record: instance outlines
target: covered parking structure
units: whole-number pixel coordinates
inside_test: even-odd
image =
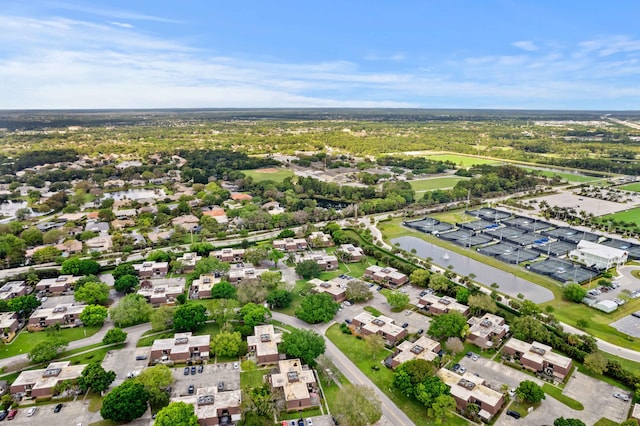
[[[474,210],[466,210],[465,213],[469,215],[490,221],[495,222],[501,221],[511,217],[513,215],[509,212],[508,212],[491,208],[485,208],[487,207]]]
[[[549,241],[545,242],[541,241],[540,243],[534,243],[531,247],[532,249],[548,256],[552,256],[559,257],[567,255],[572,250],[576,249],[577,245],[575,244],[562,241]]]
[[[527,266],[527,268],[537,273],[549,276],[554,279],[561,282],[567,282],[572,281],[580,283],[591,279],[597,275],[597,272],[581,267],[568,261],[555,258],[549,258],[543,261],[533,263]]]
[[[597,242],[601,236],[595,234],[569,227],[560,227],[554,229],[541,232],[543,235],[561,240],[567,242],[576,244],[582,240],[593,242]]]
[[[599,244],[627,251],[629,258],[634,259],[640,259],[640,245],[625,241],[621,240],[613,239],[609,239]]]
[[[529,232],[536,232],[546,230],[553,228],[553,226],[551,223],[535,219],[519,216],[514,218],[505,220],[500,222],[508,226],[513,227]]]

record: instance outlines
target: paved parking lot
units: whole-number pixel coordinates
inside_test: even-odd
[[[635,317],[631,315],[628,315],[610,324],[610,325],[620,331],[628,335],[636,337],[640,337],[640,318]]]
[[[495,390],[500,391],[503,384],[506,384],[510,389],[518,386],[523,380],[530,380],[542,386],[542,381],[523,372],[506,366],[498,362],[481,357],[475,361],[466,356],[460,361],[460,365],[466,368],[468,372],[475,374],[485,379],[487,385]]]
[[[77,400],[79,401],[65,402],[62,410],[58,413],[54,413],[55,403],[48,405],[39,406],[35,414],[31,417],[27,417],[26,413],[27,409],[19,409],[18,414],[10,424],[21,425],[47,424],[47,426],[65,426],[81,424],[85,426],[103,419],[98,412],[94,413],[88,412],[88,401]]]
[[[139,371],[147,367],[147,360],[137,361],[136,358],[137,355],[148,355],[150,351],[150,347],[145,347],[137,348],[131,343],[126,345],[123,349],[109,351],[103,360],[102,365],[105,370],[111,370],[116,372],[116,378],[111,385],[112,388],[117,386],[127,379],[128,372]]]
[[[626,415],[630,407],[631,402],[625,402],[619,399],[613,397],[614,392],[627,393],[621,389],[578,372],[575,372],[572,376],[567,384],[563,393],[568,396],[581,402],[586,409],[580,413],[580,418],[588,424],[593,424],[603,417],[605,417],[616,422],[620,422],[627,418]]]
[[[204,371],[200,373],[191,374],[191,368],[189,375],[184,375],[184,367],[178,367],[173,369],[174,384],[172,387],[172,397],[177,396],[187,395],[189,385],[194,385],[194,388],[216,386],[223,381],[225,390],[236,390],[240,389],[240,369],[233,369],[233,362],[228,363],[208,364],[204,364]]]

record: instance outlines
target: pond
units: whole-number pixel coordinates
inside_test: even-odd
[[[151,199],[162,200],[167,196],[163,189],[130,189],[130,190],[105,193],[104,196],[106,198],[112,198],[115,200],[130,200]]]
[[[1,223],[6,223],[14,219],[16,213],[18,209],[27,208],[27,201],[13,201],[9,200],[0,204],[0,216],[6,218],[1,221]],[[29,208],[30,214],[34,213]]]
[[[541,303],[554,299],[553,292],[541,286],[494,267],[459,254],[412,236],[405,236],[390,240],[394,245],[398,243],[400,248],[410,252],[415,248],[417,256],[424,259],[430,257],[433,264],[447,269],[449,265],[453,265],[453,271],[459,275],[466,276],[472,273],[477,277],[473,280],[489,288],[493,282],[499,285],[498,291],[508,295],[515,299],[520,292],[525,298],[536,303]]]

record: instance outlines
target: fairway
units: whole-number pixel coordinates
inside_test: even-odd
[[[427,179],[416,180],[410,181],[411,186],[414,191],[418,192],[422,192],[434,190],[439,189],[446,189],[453,188],[459,180],[463,180],[468,178],[454,176],[449,177],[442,177]]]
[[[635,182],[637,183],[633,183],[625,185],[618,187],[618,189],[629,191],[638,192],[640,192],[640,182]]]
[[[609,215],[602,217],[606,220],[609,219],[613,219],[617,221],[621,221],[630,223],[634,223],[640,226],[640,207],[628,210]]]
[[[276,182],[282,182],[285,178],[290,177],[294,175],[290,170],[278,168],[271,169],[244,170],[242,172],[248,177],[252,177],[255,182],[258,182],[266,180],[270,180]]]
[[[440,155],[427,156],[430,159],[436,161],[450,161],[454,163],[458,166],[466,167],[470,167],[474,165],[493,164],[498,164],[499,161],[481,158],[470,157],[461,155],[444,154]]]

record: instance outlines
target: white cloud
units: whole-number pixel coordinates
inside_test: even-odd
[[[403,53],[397,52],[399,53],[389,54],[391,55],[370,54],[366,55],[363,59],[369,61],[403,61],[407,59],[406,55]]]
[[[110,24],[118,27],[130,29],[134,28],[134,25],[127,23],[125,23],[114,21],[108,23],[110,23]]]
[[[519,41],[512,43],[513,46],[523,50],[530,51],[536,51],[540,48],[532,41]]]

